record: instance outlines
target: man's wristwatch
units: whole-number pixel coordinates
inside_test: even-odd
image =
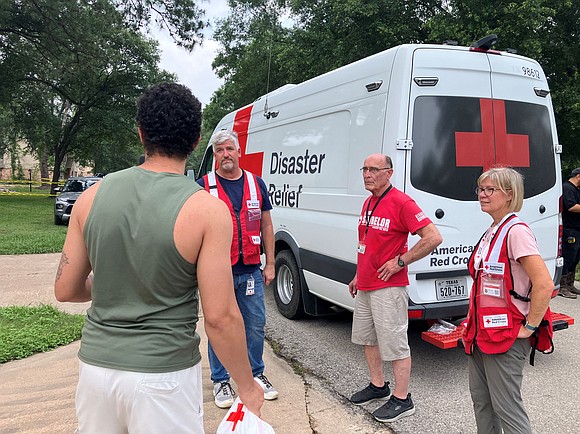
[[[523,326],[527,329],[531,331],[536,331],[538,328],[538,326],[534,326],[530,324],[526,321],[525,325]]]
[[[405,267],[405,263],[404,262],[401,258],[401,256],[399,256],[398,261],[397,263],[399,267]]]

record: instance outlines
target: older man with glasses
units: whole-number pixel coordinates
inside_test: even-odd
[[[411,359],[407,336],[408,318],[408,281],[407,265],[424,257],[434,250],[442,241],[440,233],[432,222],[409,196],[393,187],[390,182],[393,171],[391,158],[385,155],[373,154],[366,158],[361,169],[365,187],[372,194],[363,205],[358,224],[359,243],[356,275],[349,285],[349,291],[355,302],[352,331],[352,342],[364,346],[364,353],[370,373],[370,384],[352,396],[350,401],[357,405],[388,399],[386,403],[372,413],[379,422],[392,422],[415,413],[415,408],[408,389],[411,369]],[[383,361],[391,361],[395,386],[392,394],[388,383],[384,381]],[[417,234],[421,239],[408,251],[408,234]]]

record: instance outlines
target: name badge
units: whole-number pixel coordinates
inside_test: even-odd
[[[505,274],[504,273],[504,269],[505,265],[504,263],[492,262],[484,262],[483,267],[483,271],[490,274],[501,275]]]
[[[247,208],[250,209],[260,208],[260,202],[257,200],[247,200]]]
[[[357,252],[361,254],[364,254],[366,249],[366,245],[360,242],[357,248]]]
[[[254,245],[259,245],[261,242],[261,237],[259,236],[251,236],[251,240]]]
[[[246,296],[249,296],[254,295],[255,291],[255,282],[253,278],[253,277],[247,280]]]

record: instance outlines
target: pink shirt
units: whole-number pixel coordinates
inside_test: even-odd
[[[407,242],[409,233],[414,234],[420,229],[428,225],[431,221],[410,197],[393,187],[380,202],[376,209],[372,211],[379,198],[372,196],[367,199],[363,205],[358,224],[359,243],[364,245],[364,253],[358,252],[357,275],[357,286],[359,290],[374,290],[392,286],[408,286],[409,282],[406,267],[394,275],[386,282],[378,278],[378,268],[387,261],[407,251],[408,247]],[[368,232],[366,215],[368,206],[369,213]]]
[[[523,257],[534,255],[540,255],[535,237],[530,229],[527,225],[522,225],[518,224],[511,229],[508,236],[507,245],[514,285],[514,289],[520,292],[530,287],[531,283],[529,277],[522,266],[517,260]],[[514,303],[523,314],[527,316],[530,309],[530,303],[522,301],[516,299],[512,299]]]

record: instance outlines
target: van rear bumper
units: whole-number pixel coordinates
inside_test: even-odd
[[[469,299],[462,299],[464,300],[450,301],[442,303],[416,304],[409,300],[408,315],[410,320],[425,320],[434,319],[457,318],[462,318],[467,316],[469,305]]]

